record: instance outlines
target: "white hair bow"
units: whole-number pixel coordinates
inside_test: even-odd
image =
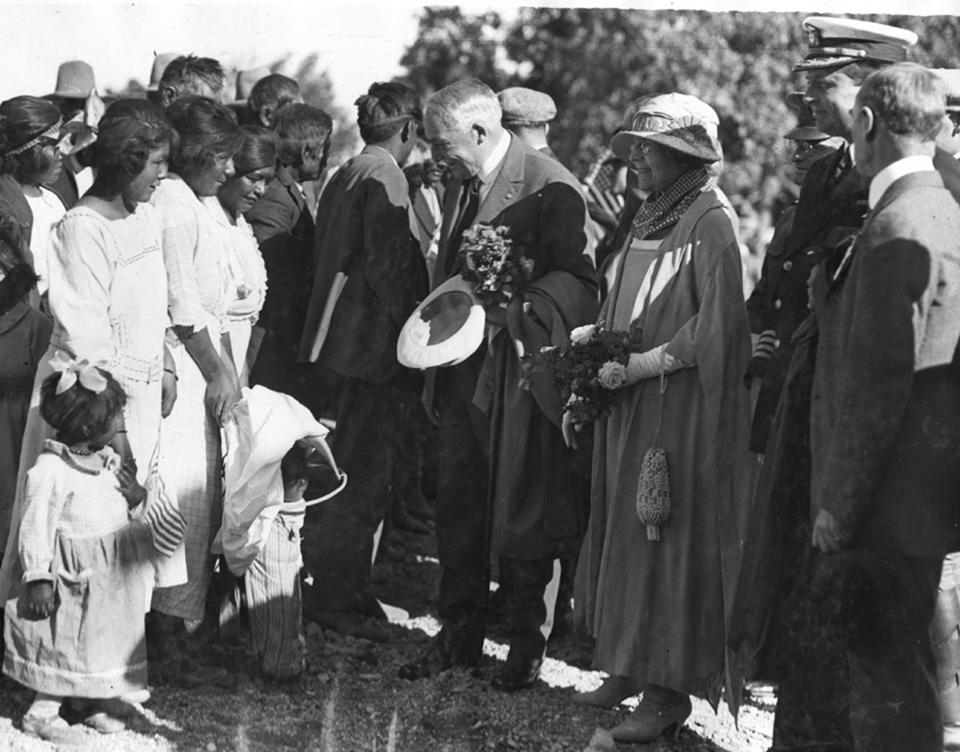
[[[59,372],[60,376],[56,390],[56,394],[61,394],[71,388],[79,381],[82,386],[95,393],[101,393],[107,388],[107,380],[97,368],[86,359],[77,361],[61,350],[57,350],[49,362],[54,371]]]

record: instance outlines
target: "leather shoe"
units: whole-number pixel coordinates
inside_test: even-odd
[[[689,696],[671,692],[676,697],[663,699],[651,697],[646,692],[634,711],[621,723],[611,730],[611,735],[616,742],[624,742],[634,744],[644,744],[652,742],[665,733],[673,732],[674,738],[678,740],[682,726],[692,711]]]
[[[643,688],[643,683],[625,676],[612,675],[605,679],[600,687],[593,691],[576,693],[573,697],[573,701],[578,704],[609,708],[615,707],[625,699],[639,694]]]
[[[493,679],[491,684],[494,689],[507,692],[515,691],[529,687],[538,680],[542,663],[541,659],[511,661],[509,657],[504,667]]]

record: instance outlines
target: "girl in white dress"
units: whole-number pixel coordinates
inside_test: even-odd
[[[221,236],[233,283],[232,298],[225,316],[224,327],[229,336],[232,357],[241,385],[246,386],[249,382],[247,377],[257,350],[256,337],[251,346],[251,333],[264,302],[266,291],[266,269],[255,235],[243,215],[264,194],[267,185],[275,175],[277,152],[277,138],[274,132],[261,126],[247,126],[243,129],[243,143],[234,158],[236,174],[225,182],[215,197],[204,197],[203,202],[221,229]]]
[[[219,424],[229,419],[231,409],[241,396],[236,368],[222,345],[227,311],[236,294],[221,231],[201,199],[214,195],[234,173],[233,157],[241,143],[241,131],[232,112],[223,105],[205,97],[187,96],[175,101],[164,113],[179,136],[177,148],[171,153],[171,174],[150,201],[161,215],[163,253],[168,286],[168,305],[173,331],[171,351],[179,377],[177,403],[164,426],[160,454],[160,472],[169,491],[174,494],[187,524],[183,547],[187,571],[187,583],[155,591],[153,610],[186,623],[192,632],[203,618],[206,597],[213,573],[212,542],[221,520]]]
[[[22,519],[17,550],[24,572],[15,596],[5,603],[5,650],[3,672],[38,693],[22,721],[24,733],[51,741],[68,742],[72,731],[58,714],[64,697],[106,700],[147,690],[147,670],[143,610],[153,551],[148,528],[134,519],[141,514],[147,491],[137,483],[132,460],[125,464],[109,445],[123,425],[124,390],[109,373],[84,361],[76,362],[60,354],[51,364],[61,372],[50,374],[41,385],[41,415],[57,433],[57,440],[48,439],[26,478]],[[93,702],[84,723],[104,733],[122,730],[124,723],[108,713],[119,705]]]

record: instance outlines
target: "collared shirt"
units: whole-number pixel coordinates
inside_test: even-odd
[[[874,209],[888,188],[897,180],[909,174],[917,172],[931,171],[935,170],[931,156],[918,155],[900,159],[890,164],[875,175],[871,181],[869,188],[868,203],[870,210]]]
[[[499,141],[495,146],[493,150],[484,161],[477,176],[480,181],[480,203],[484,201],[501,169],[512,138],[509,132],[504,130]]]

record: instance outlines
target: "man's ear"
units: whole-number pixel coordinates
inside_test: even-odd
[[[272,127],[272,122],[275,110],[275,108],[270,106],[264,106],[259,109],[258,118],[261,125],[268,128]]]
[[[404,125],[401,131],[401,142],[405,144],[412,139],[416,137],[416,123],[412,120],[408,120]]]
[[[159,86],[161,109],[165,109],[173,102],[176,97],[176,89],[169,84],[165,84],[161,83]]]
[[[316,156],[315,152],[310,143],[306,143],[301,146],[300,154],[301,162],[302,163],[307,160]]]
[[[479,123],[474,123],[471,127],[471,129],[478,145],[483,144],[489,137],[489,133],[485,127]]]
[[[877,121],[875,115],[870,107],[866,106],[858,107],[856,116],[861,119],[862,129],[866,140],[873,140],[877,134]]]

